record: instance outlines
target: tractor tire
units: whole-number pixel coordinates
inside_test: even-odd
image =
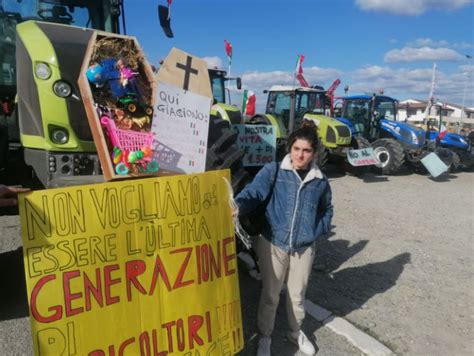
[[[263,115],[255,115],[250,119],[248,123],[250,124],[261,125],[271,125],[271,122]]]
[[[436,147],[435,152],[438,156],[448,167],[448,172],[454,172],[459,169],[460,163],[460,159],[458,155],[454,152],[449,149],[441,147]]]
[[[402,147],[400,143],[393,139],[377,139],[372,145],[375,155],[379,160],[380,164],[374,166],[376,173],[384,175],[392,175],[398,173],[401,169],[403,165],[405,160],[405,156]]]
[[[136,104],[132,103],[128,103],[130,104],[127,104],[127,110],[131,113],[135,113],[137,111],[137,107]]]
[[[320,142],[318,144],[316,156],[316,162],[319,168],[322,169],[325,167],[328,161],[328,157],[329,153],[326,147]]]
[[[145,109],[145,114],[150,117],[152,117],[153,113],[153,108],[149,106],[148,105]]]
[[[237,143],[237,133],[232,130],[228,122],[214,115],[211,114],[208,138],[206,164],[206,171],[225,169],[229,168],[231,172],[232,187],[235,195],[242,190],[245,185],[250,181],[250,175],[244,170],[243,161],[244,152],[239,147]]]
[[[454,152],[453,151],[452,159],[452,163],[450,168],[450,172],[457,172],[461,171],[462,167],[461,159],[458,153]]]

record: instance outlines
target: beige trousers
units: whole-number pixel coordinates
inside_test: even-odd
[[[259,236],[256,243],[256,251],[259,259],[259,263],[262,279],[262,290],[259,304],[258,317],[258,327],[262,336],[271,336],[274,326],[275,318],[280,296],[280,292],[285,281],[287,285],[286,294],[286,305],[288,321],[291,333],[296,336],[300,329],[305,315],[304,303],[306,290],[315,254],[314,244],[298,252],[288,253],[277,247],[264,238]]]

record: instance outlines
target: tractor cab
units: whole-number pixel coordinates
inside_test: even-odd
[[[328,155],[333,156],[345,157],[347,151],[351,146],[352,139],[350,129],[344,124],[328,116],[329,106],[325,90],[321,87],[274,86],[268,91],[263,91],[268,94],[267,104],[265,114],[257,114],[248,120],[248,124],[258,124],[271,125],[275,127],[277,142],[277,156],[281,158],[285,151],[286,140],[290,134],[301,126],[304,120],[310,120],[315,123],[320,143],[321,150],[318,154],[321,159],[318,164],[322,167],[327,159]]]
[[[208,70],[212,88],[214,103],[211,109],[211,114],[216,115],[232,124],[242,124],[242,115],[240,111],[236,106],[231,104],[230,90],[228,88],[227,83],[234,81],[238,90],[240,90],[242,86],[241,77],[227,77],[227,73],[225,71],[216,69],[210,69]]]
[[[392,98],[384,96],[376,96],[362,95],[360,96],[356,96],[344,98],[341,113],[341,121],[345,122],[351,129],[354,135],[366,137],[375,138],[376,134],[375,130],[373,130],[381,119],[385,119],[395,121],[397,110],[397,101]]]
[[[337,119],[349,126],[353,135],[363,137],[372,142],[378,139],[385,138],[394,138],[407,147],[415,148],[419,148],[424,146],[426,142],[426,133],[424,130],[403,122],[396,121],[398,101],[390,97],[381,95],[357,95],[343,98],[342,111],[342,116]]]
[[[267,102],[266,113],[277,118],[282,135],[286,136],[290,132],[301,126],[305,114],[315,114],[324,115],[325,111],[325,91],[320,89],[306,88],[297,88],[281,86],[275,86],[270,89]]]
[[[119,5],[113,5],[108,1],[82,0],[19,0],[15,1],[0,1],[0,63],[1,67],[0,76],[0,100],[3,102],[13,101],[16,91],[16,26],[20,23],[30,20],[70,25],[107,31],[116,33],[119,31],[118,24],[118,16],[120,16],[120,10]]]

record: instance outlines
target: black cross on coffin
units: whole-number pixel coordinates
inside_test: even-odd
[[[183,89],[187,91],[189,87],[189,85],[190,75],[193,74],[197,75],[199,70],[192,68],[191,64],[192,62],[192,58],[191,56],[187,56],[186,65],[179,63],[176,64],[176,67],[185,71],[184,83],[183,84]]]

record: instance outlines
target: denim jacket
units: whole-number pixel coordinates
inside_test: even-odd
[[[296,251],[311,245],[319,236],[329,233],[333,214],[332,195],[329,182],[313,161],[310,170],[303,181],[292,166],[290,156],[286,155],[278,170],[275,162],[266,165],[261,169],[252,182],[243,189],[237,196],[235,200],[239,208],[239,215],[245,215],[251,213],[258,205],[264,202],[270,194],[265,215],[268,222],[263,234],[271,243],[288,252]],[[274,179],[276,173],[276,182]]]

